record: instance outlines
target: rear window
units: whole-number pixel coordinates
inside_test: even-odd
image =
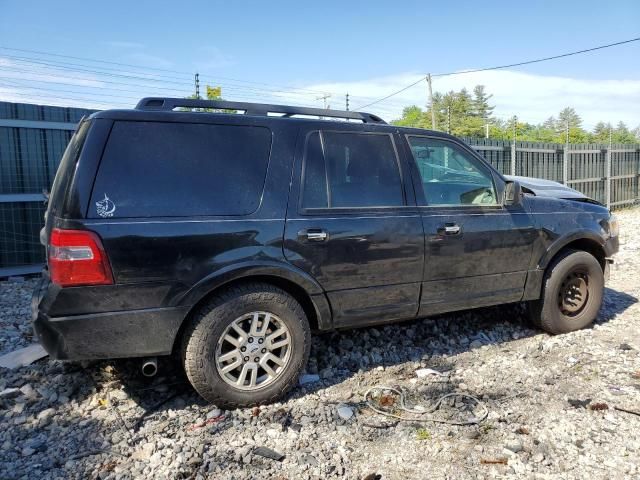
[[[117,121],[114,125],[104,152],[94,186],[89,218],[109,218],[175,216],[248,215],[258,208],[263,189],[271,145],[271,131],[264,127],[199,124]]]

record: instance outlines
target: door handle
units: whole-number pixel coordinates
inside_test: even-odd
[[[458,225],[453,223],[449,223],[438,228],[438,232],[439,234],[450,235],[458,235],[461,231],[461,227]]]
[[[298,236],[310,242],[323,242],[327,240],[328,236],[327,232],[321,229],[309,229],[298,232]]]

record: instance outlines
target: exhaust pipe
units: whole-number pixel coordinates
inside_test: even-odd
[[[154,357],[147,359],[143,361],[141,369],[144,376],[148,377],[152,377],[156,375],[158,368],[157,363],[157,359]]]

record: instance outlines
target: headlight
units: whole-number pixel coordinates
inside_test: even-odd
[[[615,237],[619,235],[619,226],[618,219],[613,215],[612,215],[609,220],[609,233],[611,237]]]

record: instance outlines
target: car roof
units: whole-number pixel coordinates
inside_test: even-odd
[[[427,135],[455,139],[450,135],[436,131],[388,124],[378,116],[365,112],[334,110],[284,105],[277,105],[256,103],[162,97],[147,97],[140,100],[135,109],[118,109],[96,112],[89,118],[131,121],[150,121],[192,123],[224,123],[240,125],[245,124],[263,125],[268,124],[289,124],[321,129],[399,132],[405,134]],[[245,113],[228,113],[229,110],[241,111]],[[194,107],[200,111],[193,111]],[[179,107],[183,110],[174,110]]]

